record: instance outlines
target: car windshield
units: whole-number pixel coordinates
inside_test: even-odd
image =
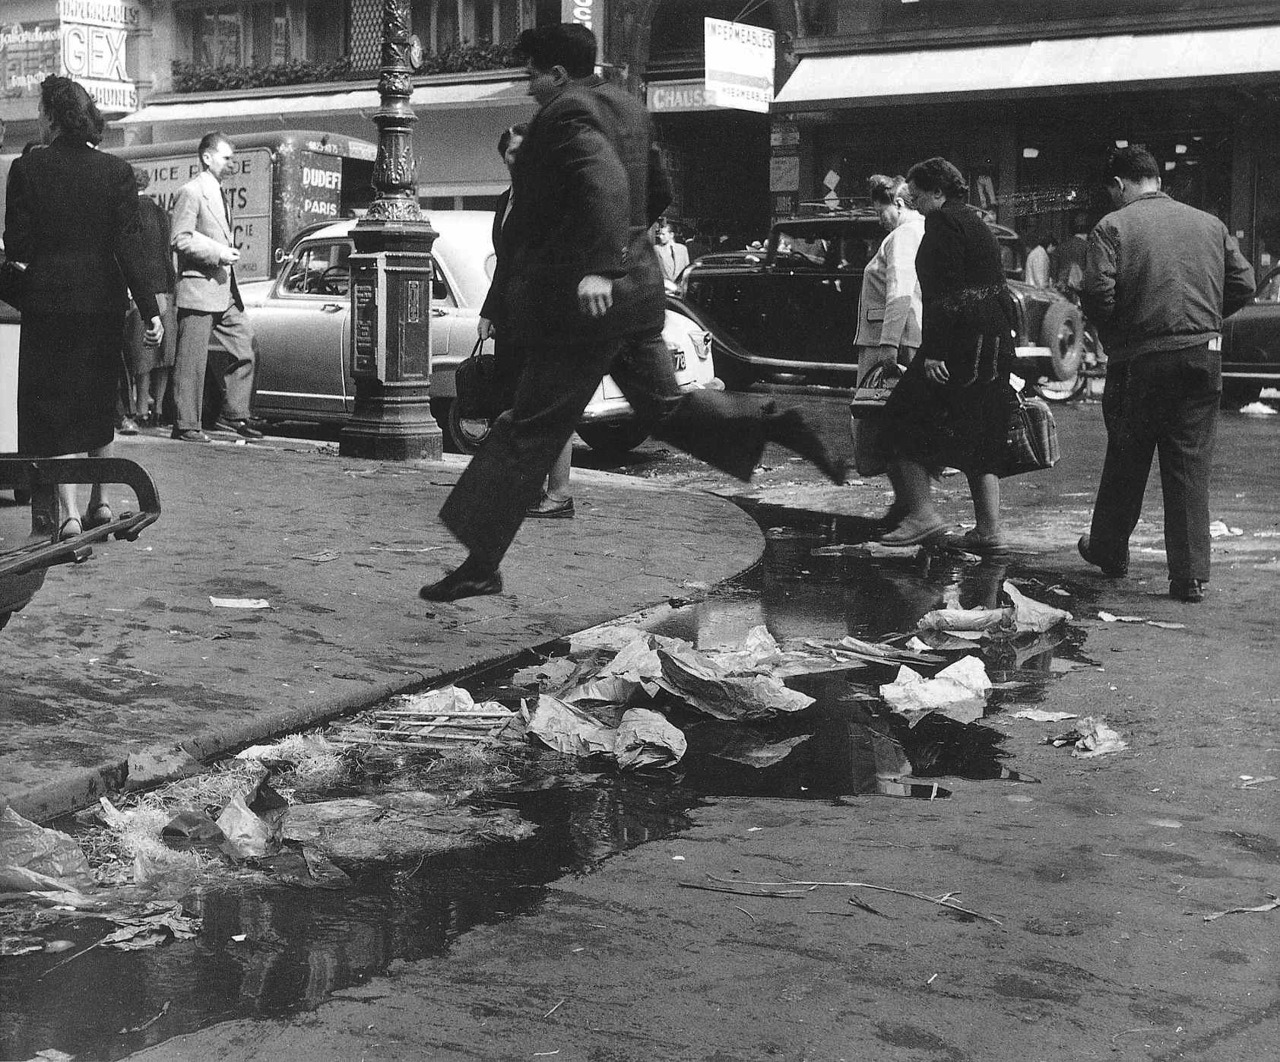
[[[1280,303],[1280,271],[1266,278],[1258,290],[1254,300],[1259,303]]]
[[[784,223],[776,226],[771,237],[770,256],[782,265],[802,263],[819,268],[842,272],[860,272],[878,249],[886,234],[877,221],[841,219]]]

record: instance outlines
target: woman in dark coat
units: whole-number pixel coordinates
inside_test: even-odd
[[[907,511],[899,527],[882,538],[883,544],[904,546],[928,542],[946,534],[946,525],[931,502],[931,477],[950,465],[967,475],[977,526],[963,537],[966,547],[982,554],[1004,550],[999,511],[999,476],[1003,470],[1008,424],[1018,402],[1008,380],[1014,357],[1015,309],[1005,281],[998,245],[982,218],[966,204],[968,188],[957,168],[943,158],[931,158],[914,166],[908,173],[908,185],[917,209],[926,216],[925,230],[915,263],[923,301],[921,344],[915,359],[886,404],[885,433],[894,454],[889,476]]]
[[[18,449],[23,454],[45,457],[73,455],[109,456],[114,437],[116,389],[121,362],[128,289],[132,289],[152,344],[164,336],[156,300],[143,276],[135,178],[129,163],[95,149],[105,124],[86,89],[66,77],[51,75],[41,83],[40,118],[45,144],[14,161],[7,182],[5,244],[8,257],[28,264],[19,348]],[[93,484],[86,516],[78,514],[75,485],[59,486],[56,538],[69,538],[113,519],[100,484]]]

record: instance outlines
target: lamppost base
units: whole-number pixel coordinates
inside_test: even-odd
[[[443,432],[429,411],[429,386],[421,383],[380,383],[375,380],[357,380],[355,411],[340,433],[339,454],[346,457],[391,461],[422,460],[440,460],[443,453]]]

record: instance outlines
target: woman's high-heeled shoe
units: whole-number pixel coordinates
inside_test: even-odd
[[[82,534],[83,530],[81,521],[78,517],[72,516],[64,520],[57,531],[56,541],[60,542],[75,538]]]
[[[111,523],[114,517],[111,509],[108,503],[103,502],[91,507],[86,515],[84,526],[88,531]]]

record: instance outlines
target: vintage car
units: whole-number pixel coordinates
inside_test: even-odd
[[[1220,345],[1222,356],[1222,405],[1231,408],[1237,408],[1255,401],[1264,387],[1280,388],[1280,268],[1275,268],[1264,276],[1251,302],[1223,322]]]
[[[351,339],[349,287],[352,219],[302,232],[289,250],[276,279],[244,283],[240,288],[254,329],[258,357],[252,415],[266,421],[341,422],[352,414],[356,392],[350,359]],[[461,421],[455,414],[454,369],[474,349],[478,314],[492,277],[491,213],[479,211],[444,211],[431,214],[431,223],[439,234],[433,246],[431,405],[452,446],[470,453],[483,437],[484,425]],[[593,449],[629,451],[646,437],[613,379],[606,377],[588,405],[577,432]],[[716,388],[708,333],[689,318],[668,311],[664,333],[682,389]]]
[[[747,256],[726,260],[725,256],[700,259],[689,267],[671,303],[711,332],[717,374],[729,389],[745,389],[757,381],[812,384],[849,388],[856,384],[857,356],[853,341],[857,328],[862,271],[886,235],[874,209],[851,208],[786,219],[775,224],[765,253],[754,262]],[[1074,391],[1087,342],[1094,342],[1077,305],[1058,293],[1021,282],[1025,254],[1014,230],[990,224],[1001,246],[1009,287],[1017,307],[1017,372],[1050,398],[1068,397]]]

